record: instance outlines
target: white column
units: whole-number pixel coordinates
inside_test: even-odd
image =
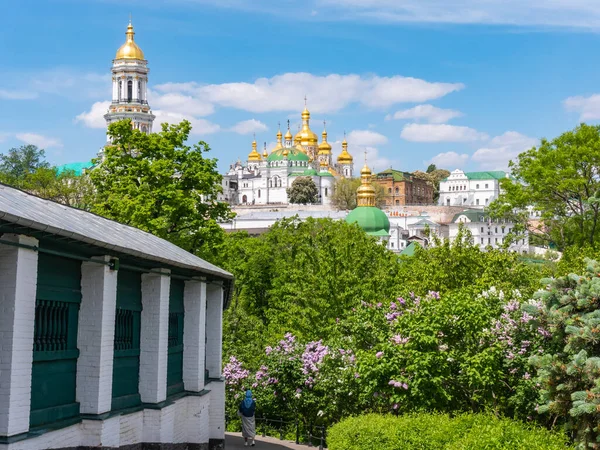
[[[170,274],[169,270],[162,270],[161,273],[150,273],[142,275],[142,301],[140,355],[140,371],[139,390],[142,402],[147,403],[158,403],[166,400],[168,347],[168,320],[169,308]]]
[[[135,101],[139,101],[138,94],[138,88],[139,78],[133,78],[132,88],[133,90],[132,95],[132,99]]]
[[[81,283],[82,293],[82,300],[79,314],[78,337],[78,346],[80,353],[77,365],[77,400],[80,404],[80,410],[82,414],[101,414],[111,410],[115,323],[116,307],[117,271],[111,269],[106,265],[90,262],[83,262]],[[109,255],[97,258],[106,262],[110,260]]]
[[[113,79],[112,83],[113,85],[112,100],[114,101],[118,100],[118,82],[117,78],[113,75]]]
[[[207,287],[207,297],[206,338],[206,363],[210,378],[220,378],[221,374],[222,352],[222,323],[223,301],[223,290],[220,285],[210,284]]]
[[[185,282],[184,297],[184,342],[183,365],[183,377],[184,387],[186,391],[199,392],[204,389],[205,354],[206,324],[206,283],[199,281],[191,280]]]
[[[10,436],[27,432],[29,428],[29,417],[30,413],[35,309],[37,283],[38,253],[33,250],[0,244],[0,436]],[[16,243],[37,247],[38,240],[23,235],[3,234],[0,238]]]

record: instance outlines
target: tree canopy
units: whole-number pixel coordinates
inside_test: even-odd
[[[553,242],[562,250],[572,245],[597,247],[600,233],[600,127],[582,124],[573,130],[566,132],[552,140],[542,139],[540,145],[520,154],[516,161],[510,162],[513,178],[501,180],[502,193],[499,198],[490,205],[490,213],[497,217],[508,217],[519,225],[519,230],[526,230],[548,242]],[[530,216],[534,212],[533,221]]]
[[[335,181],[331,200],[334,207],[339,210],[351,210],[357,207],[357,190],[361,183],[360,178],[340,178]],[[377,183],[372,183],[376,193],[376,205],[381,208],[385,203],[385,192],[383,186]]]
[[[318,190],[312,178],[308,177],[297,177],[286,191],[289,198],[289,203],[302,204],[313,204],[318,203]]]
[[[232,217],[228,204],[217,202],[217,194],[221,188],[221,175],[217,172],[216,161],[205,156],[211,149],[203,140],[191,146],[186,145],[191,129],[188,120],[176,125],[162,124],[162,129],[159,133],[146,134],[132,128],[129,119],[110,124],[108,132],[112,139],[113,145],[106,147],[104,158],[96,161],[97,167],[89,173],[95,190],[95,197],[92,211],[98,214],[141,229],[168,240],[191,252],[205,251],[204,257],[209,257],[213,245],[219,242],[223,234],[218,222]]]
[[[50,169],[50,164],[45,159],[45,151],[34,145],[24,145],[18,148],[13,148],[9,149],[7,154],[0,154],[0,181],[17,186],[19,181],[24,179],[28,175],[33,173],[38,169]]]

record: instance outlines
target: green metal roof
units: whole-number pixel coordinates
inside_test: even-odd
[[[293,147],[287,149],[288,151],[287,160],[292,161],[304,161],[309,162],[309,157],[305,153]],[[283,154],[284,149],[279,149],[272,152],[267,158],[268,163],[269,162],[285,160]]]
[[[345,221],[350,224],[356,223],[368,234],[374,236],[389,236],[390,223],[388,217],[383,211],[376,207],[359,206],[349,213]]]
[[[377,178],[383,178],[392,177],[394,181],[403,181],[411,178],[411,174],[407,172],[403,172],[390,168],[376,174]]]
[[[402,256],[406,256],[410,257],[414,256],[415,252],[416,252],[417,248],[422,247],[418,243],[413,241],[400,253]]]
[[[488,218],[483,211],[473,210],[466,210],[455,215],[452,220],[452,223],[457,223],[459,216],[465,216],[472,222],[485,222]]]
[[[307,168],[303,173],[304,176],[318,176],[318,172],[313,168]]]
[[[333,175],[329,172],[319,172],[318,176],[319,175],[321,177],[333,177]]]
[[[80,162],[65,164],[57,167],[57,173],[60,174],[66,171],[73,171],[76,176],[81,176],[84,170],[90,169],[93,165],[91,161],[87,162]]]
[[[499,180],[503,179],[507,177],[507,173],[503,171],[485,171],[483,172],[464,172],[465,176],[470,180],[487,180],[492,179]],[[442,181],[448,181],[449,177],[442,179]]]

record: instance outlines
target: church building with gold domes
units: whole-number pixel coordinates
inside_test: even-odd
[[[306,107],[301,115],[302,127],[294,137],[291,133],[289,123],[285,136],[278,129],[276,145],[269,151],[264,147],[262,154],[258,152],[256,138],[253,143],[245,165],[239,160],[231,166],[229,171],[224,177],[224,189],[230,193],[228,197],[232,203],[261,205],[274,204],[289,204],[287,189],[299,177],[310,177],[317,187],[319,194],[319,204],[330,205],[335,178],[353,176],[353,158],[348,151],[348,144],[345,138],[342,144],[342,151],[334,163],[332,152],[332,147],[327,140],[327,132],[324,127],[320,144],[317,135],[310,129],[310,113]]]

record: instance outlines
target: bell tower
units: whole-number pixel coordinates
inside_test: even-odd
[[[132,127],[146,133],[152,133],[152,126],[155,116],[153,115],[147,100],[147,86],[149,70],[143,52],[134,40],[134,29],[130,20],[126,33],[126,41],[117,51],[112,67],[112,101],[108,111],[104,116],[107,126],[114,122],[125,119],[131,119]],[[107,140],[110,144],[110,136]]]

